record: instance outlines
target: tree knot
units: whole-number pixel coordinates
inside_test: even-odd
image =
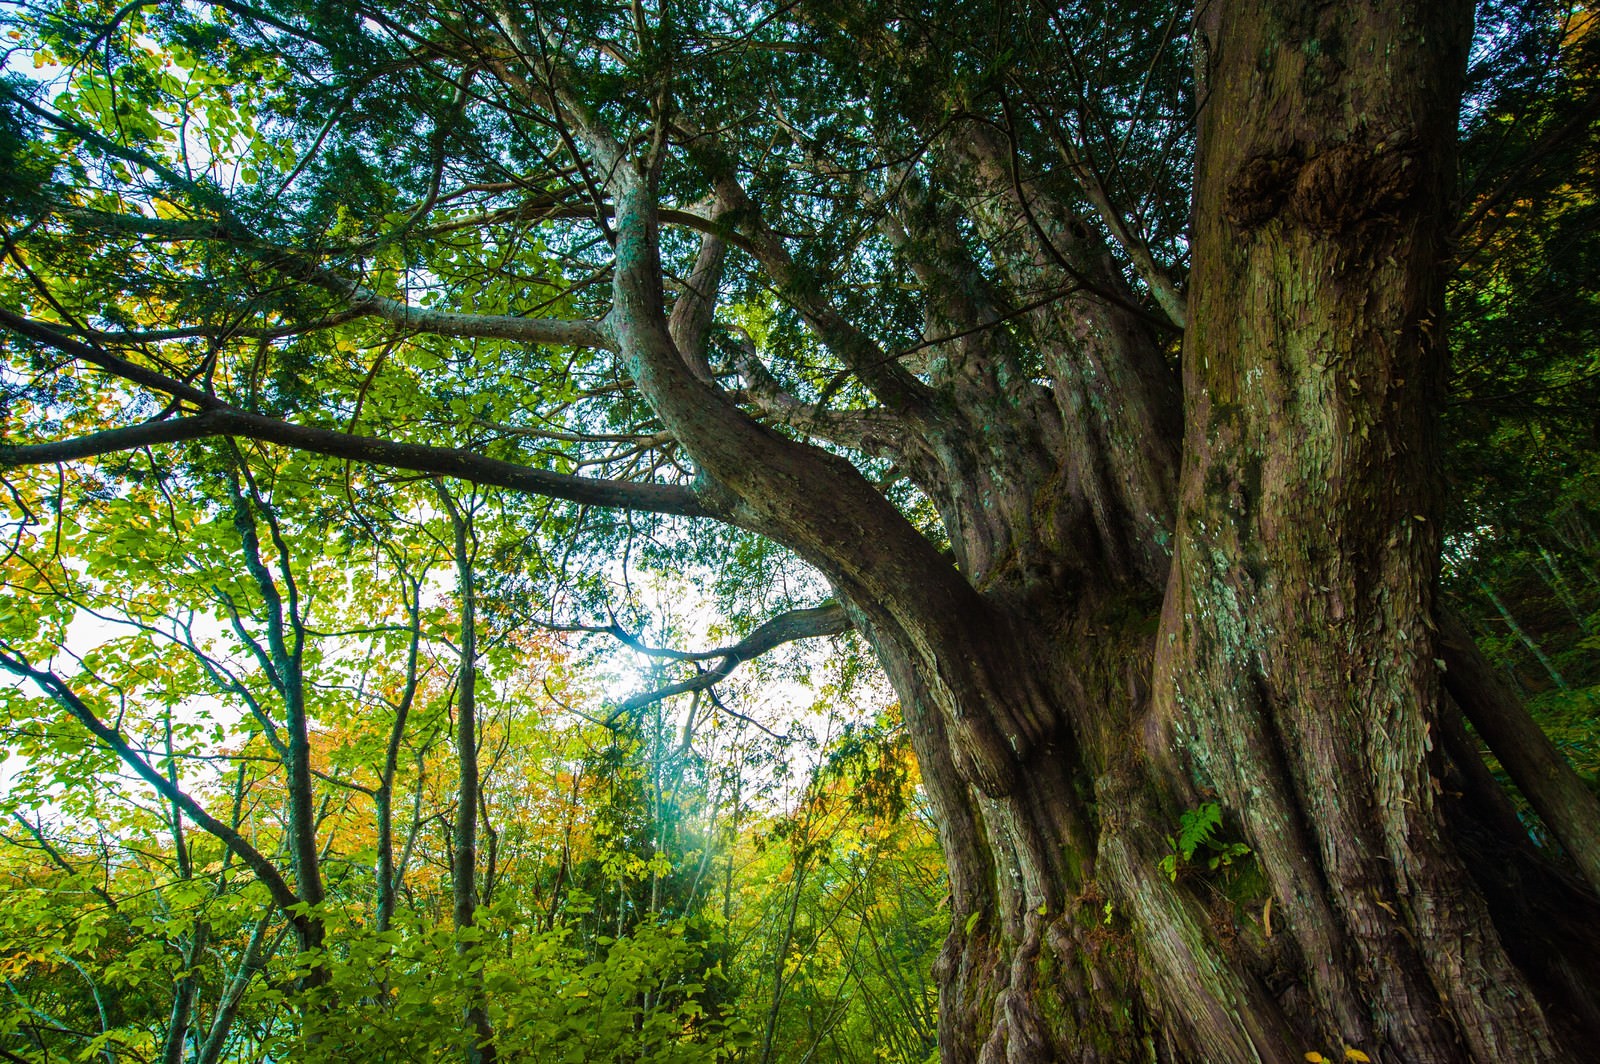
[[[1260,227],[1279,213],[1293,188],[1296,176],[1304,165],[1296,152],[1257,155],[1249,159],[1241,166],[1226,190],[1223,209],[1224,217],[1235,226],[1248,230]]]
[[[1309,159],[1296,178],[1291,209],[1308,227],[1325,232],[1348,232],[1392,212],[1412,196],[1419,184],[1420,167],[1414,137],[1408,133],[1397,133],[1376,141],[1359,141],[1340,144]]]
[[[1392,213],[1414,195],[1420,185],[1421,169],[1415,136],[1409,131],[1397,131],[1381,138],[1362,137],[1310,152],[1301,144],[1284,151],[1255,155],[1243,163],[1226,189],[1223,212],[1228,221],[1244,230],[1257,228],[1281,215],[1319,233],[1350,234]]]

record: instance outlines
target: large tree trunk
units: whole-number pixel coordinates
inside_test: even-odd
[[[1078,278],[1074,296],[1029,323],[1044,380],[1015,359],[979,272],[965,268],[934,207],[916,241],[937,251],[922,271],[940,344],[920,378],[883,353],[824,302],[728,174],[714,175],[720,201],[745,220],[742,244],[905,431],[880,443],[941,511],[955,565],[846,461],[754,422],[709,378],[692,305],[665,314],[652,178],[577,100],[563,100],[609,180],[619,240],[610,328],[630,377],[703,473],[696,495],[709,512],[782,542],[823,572],[877,651],[900,697],[950,864],[953,929],[941,958],[941,1053],[949,1064],[1062,1061],[1302,1061],[1307,1054],[1415,1062],[1572,1060],[1600,1031],[1594,1008],[1600,908],[1503,826],[1505,809],[1441,690],[1434,600],[1439,552],[1436,423],[1444,367],[1438,320],[1454,123],[1472,11],[1469,3],[1330,4],[1221,0],[1202,8],[1202,107],[1181,401],[1157,344],[1127,307],[1131,295],[1086,226],[1017,169],[985,131],[952,127],[955,194],[1014,204],[1052,253],[1022,260]],[[1250,848],[1239,869],[1216,875],[1170,838],[1201,807],[1221,814],[1221,836]]]
[[[1198,33],[1206,47],[1184,384],[1185,431],[1171,571],[1163,590],[1129,566],[1002,569],[974,572],[970,561],[1003,536],[954,546],[983,600],[931,654],[916,627],[839,581],[900,692],[951,863],[953,930],[942,960],[942,1048],[946,1061],[1130,1060],[1297,1061],[1314,1051],[1338,1061],[1349,1048],[1386,1061],[1572,1060],[1595,1034],[1593,936],[1580,915],[1530,949],[1538,909],[1596,914],[1592,896],[1549,873],[1521,839],[1486,830],[1499,807],[1470,744],[1445,749],[1435,597],[1439,548],[1438,412],[1444,361],[1438,322],[1455,112],[1472,11],[1467,4],[1306,5],[1244,1],[1211,5]],[[1251,847],[1247,872],[1226,877],[1184,867],[1176,880],[1158,869],[1185,812],[1210,801],[1221,807],[1226,835]],[[1088,503],[1095,532],[1137,555],[1153,490],[1131,475],[1062,479]],[[1013,469],[988,469],[981,485],[926,485],[947,512],[963,497],[984,499],[983,513],[946,513],[946,528],[966,532],[1012,518],[990,485],[1016,481]],[[1057,532],[1056,549],[1081,549],[1086,538]],[[960,688],[949,677],[967,668],[984,678]],[[1027,514],[1041,510],[1038,492],[1021,491]],[[1016,554],[1041,553],[1040,528]]]
[[[1557,1052],[1534,994],[1510,960],[1443,824],[1441,762],[1434,752],[1440,694],[1434,598],[1440,545],[1436,417],[1445,363],[1438,320],[1456,108],[1472,18],[1469,4],[1334,5],[1318,10],[1277,3],[1232,3],[1219,13],[1197,167],[1191,318],[1185,349],[1187,428],[1175,562],[1157,645],[1157,707],[1194,778],[1236,813],[1250,839],[1297,953],[1307,1004],[1322,1037],[1417,1060],[1546,1060]]]

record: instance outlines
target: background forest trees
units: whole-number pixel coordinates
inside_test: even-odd
[[[6,533],[0,640],[9,772],[3,1052],[16,1059],[456,1058],[1039,1061],[1574,1060],[1600,1037],[1600,807],[1594,792],[1600,499],[1595,479],[1597,46],[1591,6],[1545,3],[872,4],[134,3],[9,4],[0,129],[0,292]],[[741,683],[793,680],[800,639],[836,638],[809,704],[864,704],[845,721],[740,697]]]
[[[150,483],[81,509],[55,550],[10,557],[5,664],[26,672],[26,656],[74,662],[55,702],[18,687],[4,688],[8,752],[0,921],[6,994],[0,1013],[8,1059],[213,1061],[453,1059],[471,1051],[472,1013],[497,1054],[569,1061],[799,1059],[823,1049],[833,1059],[925,1060],[933,1051],[933,994],[928,971],[946,920],[942,869],[901,730],[852,722],[848,692],[830,696],[816,736],[799,730],[782,745],[746,717],[705,702],[669,717],[659,702],[614,719],[574,649],[485,596],[476,666],[478,781],[472,861],[461,865],[463,605],[456,551],[467,543],[469,570],[509,529],[478,495],[465,495],[416,522],[403,517],[445,489],[424,483],[378,528],[369,518],[295,528],[279,516],[308,504],[327,469],[296,461],[224,471],[222,498]],[[233,833],[296,888],[287,907],[216,835]],[[121,749],[96,741],[77,693],[113,708]],[[311,857],[302,866],[294,797],[298,760],[310,794]],[[299,737],[286,693],[299,684],[308,709]]]

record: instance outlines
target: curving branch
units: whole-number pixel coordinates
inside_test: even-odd
[[[63,441],[22,445],[0,445],[0,468],[71,461],[160,444],[226,436],[251,439],[352,461],[462,479],[476,483],[592,505],[695,517],[716,517],[689,488],[676,485],[604,480],[560,474],[483,456],[463,449],[408,443],[295,424],[241,410],[183,382],[81,342],[48,325],[0,308],[0,325],[127,380],[200,408],[196,414],[102,431]]]
[[[407,443],[294,424],[225,408],[208,410],[196,415],[107,430],[59,442],[25,445],[0,445],[0,468],[59,463],[141,448],[151,445],[219,437],[246,438],[337,458],[431,475],[448,476],[475,483],[591,505],[693,517],[714,517],[690,489],[675,485],[604,480],[558,474],[453,448]]]
[[[733,339],[733,364],[744,386],[741,397],[762,414],[781,424],[790,426],[834,444],[880,456],[892,454],[898,457],[902,450],[903,426],[898,418],[882,410],[830,411],[804,401],[785,388],[762,361],[753,341],[741,326],[730,324],[723,326]]]
[[[347,309],[304,322],[285,323],[275,326],[244,326],[240,324],[200,324],[159,329],[123,331],[106,331],[75,325],[63,331],[92,343],[131,346],[192,339],[226,340],[231,339],[277,340],[300,336],[339,326],[367,315],[362,312]]]
[[[942,555],[936,546],[849,461],[818,447],[788,439],[751,419],[720,391],[696,378],[668,332],[659,275],[660,251],[653,170],[638,164],[606,126],[576,99],[562,101],[607,177],[607,188],[616,206],[616,263],[610,321],[621,344],[621,360],[644,399],[705,474],[741,526],[774,539],[816,567],[852,606],[868,605],[887,621],[904,627],[918,647],[967,644],[966,619],[982,615],[986,607],[973,586]],[[857,369],[887,408],[914,420],[928,412],[933,401],[929,388],[900,366],[872,364],[881,350],[825,302],[812,306],[823,317],[831,315],[842,331],[823,330],[853,345],[844,361]],[[973,658],[927,654],[923,663],[954,689],[971,685]],[[713,178],[718,195],[740,214],[749,202],[730,174]],[[775,233],[762,227],[760,242],[787,259]]]
[[[678,652],[649,647],[617,626],[605,630],[636,650],[647,655],[694,662],[718,659],[715,665],[686,680],[631,696],[621,703],[611,717],[613,721],[653,703],[678,695],[707,689],[724,679],[740,665],[783,644],[803,639],[837,635],[849,630],[853,625],[842,604],[831,603],[822,606],[785,612],[765,622],[736,644],[712,650],[695,652]]]
[[[708,232],[703,235],[694,266],[670,314],[668,328],[674,344],[696,377],[709,386],[715,383],[706,355],[726,256],[726,244],[718,235]]]
[[[803,268],[783,245],[781,237],[769,227],[737,178],[702,151],[702,166],[712,179],[719,198],[742,223],[748,251],[774,281],[779,295],[802,316],[813,333],[871,390],[885,408],[911,421],[925,420],[935,403],[931,390],[867,335],[854,325],[822,293],[816,278]]]
[[[1113,238],[1128,257],[1147,286],[1152,297],[1173,325],[1180,330],[1187,326],[1188,312],[1186,297],[1173,280],[1156,261],[1148,244],[1129,222],[1123,212],[1113,204],[1098,174],[1083,154],[1078,145],[1063,129],[1051,112],[1031,97],[1022,84],[1016,83],[1039,119],[1063,162]]]
[[[207,240],[220,242],[255,257],[292,278],[345,300],[347,305],[298,331],[306,331],[363,317],[376,317],[407,330],[451,337],[512,340],[518,342],[616,350],[616,345],[602,321],[529,317],[507,314],[476,314],[423,308],[378,293],[315,262],[310,255],[267,242],[232,219],[186,219],[152,218],[81,209],[62,212],[100,228],[177,242]],[[186,329],[149,334],[157,338],[178,338],[206,334],[208,330]]]
[[[381,296],[358,284],[319,269],[313,271],[298,271],[303,280],[349,300],[351,310],[360,315],[370,315],[409,330],[443,336],[483,339],[500,339],[531,343],[616,350],[617,346],[602,322],[463,313],[419,308],[399,300]]]

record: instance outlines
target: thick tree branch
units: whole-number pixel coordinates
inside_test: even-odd
[[[198,414],[98,432],[74,439],[31,445],[0,445],[0,468],[70,461],[160,444],[224,436],[247,438],[352,461],[462,479],[477,483],[593,505],[699,517],[713,516],[690,489],[673,485],[601,480],[559,474],[486,457],[462,449],[407,443],[300,425],[241,411],[202,391],[160,373],[77,341],[49,325],[0,309],[0,324],[124,379],[200,407]]]
[[[302,276],[309,282],[347,298],[353,311],[375,316],[405,329],[442,336],[509,340],[522,342],[615,350],[615,344],[608,336],[601,323],[589,321],[459,313],[415,307],[404,302],[379,295],[357,284],[323,271]]]
[[[348,304],[306,329],[363,317],[374,316],[407,330],[443,336],[509,340],[526,343],[614,349],[614,345],[601,322],[578,319],[554,319],[502,314],[474,314],[422,308],[378,293],[315,262],[308,254],[268,243],[230,219],[208,220],[151,218],[85,210],[68,212],[98,228],[142,234],[174,241],[215,240],[244,252],[296,279],[339,297]],[[194,334],[195,330],[171,330],[173,338]]]
[[[451,448],[406,443],[293,424],[228,409],[212,409],[193,416],[113,429],[54,443],[0,446],[0,468],[71,461],[158,444],[226,436],[251,439],[333,457],[430,475],[450,476],[475,483],[591,505],[695,517],[713,516],[690,489],[672,485],[602,480],[556,474]]]
[[[695,375],[705,384],[714,384],[706,353],[715,312],[718,288],[721,282],[726,255],[726,243],[718,236],[708,232],[703,236],[694,266],[683,291],[672,308],[668,328],[674,343]]]
[[[271,942],[267,943],[267,933],[270,927],[270,909],[255,922],[239,965],[224,989],[213,1020],[197,1058],[200,1064],[216,1064],[236,1017],[245,992],[254,976],[265,969],[267,962],[276,952],[286,930],[281,928]]]
[[[853,625],[842,604],[830,604],[814,608],[789,611],[768,620],[736,644],[714,650],[695,652],[665,652],[646,646],[616,627],[607,630],[636,650],[654,656],[668,656],[679,661],[695,661],[719,659],[715,665],[683,681],[631,696],[618,706],[613,719],[673,696],[706,689],[726,678],[740,665],[783,644],[803,639],[837,635],[850,629]]]
[[[752,421],[721,392],[697,379],[674,346],[666,325],[660,279],[659,229],[652,183],[601,124],[574,103],[573,108],[591,149],[608,173],[608,188],[617,207],[616,265],[610,323],[620,343],[623,365],[661,420],[716,484],[725,509],[744,527],[772,537],[818,568],[849,604],[875,614],[874,623],[893,624],[921,651],[921,664],[958,701],[991,699],[992,669],[1012,670],[1002,651],[972,644],[973,621],[989,613],[978,592],[932,543],[849,462],[822,449],[787,439]],[[974,750],[973,771],[988,794],[1003,794],[1014,785],[1015,759],[1045,735],[1043,719],[1020,704],[999,726],[990,719],[962,718],[963,741]],[[873,366],[869,359],[862,372],[882,367],[888,376],[866,380],[891,409],[913,418],[926,413],[932,392],[899,366]],[[717,185],[736,212],[742,191],[726,176]],[[878,355],[878,347],[856,332],[862,345],[853,356]],[[963,647],[952,654],[933,649]]]
[[[876,455],[887,453],[899,454],[903,428],[899,419],[883,411],[828,411],[801,400],[783,386],[762,361],[753,341],[744,328],[734,325],[727,327],[733,338],[733,364],[744,384],[743,398],[763,414],[779,423],[791,426],[834,444]]]
[[[782,298],[800,313],[816,336],[850,368],[888,410],[904,417],[919,419],[926,416],[934,399],[929,389],[835,308],[824,296],[818,280],[803,270],[765,221],[738,181],[731,174],[712,171],[719,196],[740,219],[748,242],[747,249],[773,279]]]
[[[1188,317],[1187,303],[1183,294],[1156,262],[1147,242],[1130,227],[1122,212],[1114,206],[1098,175],[1048,109],[1029,97],[1029,102],[1040,117],[1062,160],[1116,242],[1129,257],[1156,302],[1176,328],[1186,328]]]
[[[72,327],[69,331],[73,335],[93,343],[123,346],[131,346],[189,339],[237,339],[276,340],[300,336],[338,326],[367,315],[363,312],[348,309],[305,322],[283,324],[275,326],[243,326],[237,323],[213,325],[202,324],[156,329],[112,332],[87,328]]]
[[[1078,219],[1075,214],[1042,194],[1035,183],[1023,178],[1020,148],[1009,104],[1004,98],[1006,121],[1004,136],[1006,143],[1005,165],[1012,198],[1033,234],[1040,253],[1089,294],[1150,324],[1182,332],[1182,322],[1155,317],[1138,304],[1123,288],[1120,278],[1109,270],[1098,270],[1104,277],[1096,277],[1072,260],[1082,258],[1082,249],[1069,246],[1065,249],[1057,244],[1087,244],[1087,239],[1067,239]],[[1039,217],[1043,213],[1047,219],[1064,218],[1070,220],[1068,225],[1056,225],[1057,233],[1047,232]],[[1185,309],[1182,321],[1188,321]]]

